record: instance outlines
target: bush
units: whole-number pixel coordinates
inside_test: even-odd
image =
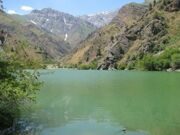
[[[126,68],[126,64],[124,63],[122,63],[118,65],[118,69],[121,70],[125,70]]]
[[[86,70],[93,69],[97,69],[98,65],[97,60],[92,61],[91,63],[87,64],[79,64],[78,69]]]
[[[164,18],[162,13],[156,11],[153,15],[153,19],[164,20],[166,18]]]
[[[174,54],[173,56],[172,54],[171,60],[172,58],[171,65],[171,66],[173,70],[180,69],[180,54]]]
[[[154,71],[155,70],[154,65],[154,60],[152,56],[153,55],[146,55],[142,60],[138,62],[138,68],[145,70],[152,71]]]
[[[129,62],[127,65],[127,69],[130,70],[134,70],[135,68],[135,62],[133,61]]]
[[[138,62],[137,67],[144,70],[153,71],[160,71],[165,70],[169,68],[171,68],[175,70],[180,68],[180,50],[177,48],[168,48],[170,49],[166,49],[163,53],[158,56],[148,55],[144,56],[144,58]]]
[[[78,66],[78,69],[83,70],[96,69],[97,69],[97,64],[95,63],[91,63],[89,64],[82,64]]]

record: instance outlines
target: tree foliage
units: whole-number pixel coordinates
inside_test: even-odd
[[[180,69],[180,49],[178,48],[170,48],[166,49],[163,53],[158,56],[156,56],[149,54],[145,56],[144,57],[143,59],[139,61],[137,65],[138,65],[138,68],[140,68],[144,70],[153,71],[157,71],[168,70],[166,69],[171,68],[173,70]]]
[[[9,60],[0,56],[0,127],[3,128],[7,128],[5,127],[11,126],[12,123],[14,118],[15,118],[19,115],[20,109],[21,107],[25,107],[28,103],[35,100],[35,95],[36,93],[39,89],[41,84],[38,80],[38,74],[27,71],[20,67],[18,63]]]
[[[153,8],[152,3],[149,3],[149,10],[150,12]]]

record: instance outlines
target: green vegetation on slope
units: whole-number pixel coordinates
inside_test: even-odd
[[[0,12],[0,30],[4,30],[7,34],[8,41],[11,46],[19,42],[24,42],[33,48],[39,48],[45,57],[55,61],[57,59],[58,59],[68,53],[71,48],[68,43],[64,42],[64,39],[59,38],[59,37],[52,34],[53,33],[48,32],[43,29],[39,28],[35,25],[30,22],[24,20],[18,16],[12,16],[5,13]]]
[[[161,0],[159,1],[154,1],[154,3],[149,6],[152,7],[148,9],[145,5],[134,4],[129,4],[120,9],[119,13],[111,23],[93,34],[86,40],[82,43],[82,47],[73,52],[66,60],[65,58],[65,64],[69,64],[86,65],[87,68],[91,63],[93,61],[97,61],[97,69],[103,69],[105,70],[114,68],[123,69],[130,69],[160,70],[166,70],[171,68],[171,70],[175,70],[179,68],[178,64],[179,58],[177,55],[179,54],[180,38],[180,4],[179,0]],[[154,68],[147,68],[144,63],[146,60],[148,64],[149,59],[151,59]],[[170,53],[172,49],[178,51],[174,54],[173,51],[171,55],[175,55],[176,56],[167,57],[161,56],[167,54],[169,49]],[[101,51],[101,56],[96,54]],[[158,66],[162,63],[161,67]],[[164,59],[166,60],[164,63]]]
[[[13,20],[10,16],[0,11],[0,134],[4,134],[7,135],[10,130],[12,130],[14,122],[20,115],[20,110],[28,110],[31,102],[35,100],[36,93],[39,89],[41,84],[38,80],[38,74],[34,72],[25,70],[25,68],[37,68],[41,67],[43,63],[47,60],[44,54],[44,50],[42,50],[36,45],[32,45],[29,38],[22,35],[29,33],[28,30],[17,21]],[[23,30],[25,33],[21,33]]]
[[[178,63],[180,60],[178,56],[180,53],[179,51],[180,47],[180,25],[179,23],[180,19],[179,8],[175,7],[172,6],[173,0],[169,0],[169,4],[164,4],[164,0],[157,3],[151,11],[149,11],[148,15],[141,20],[141,24],[136,24],[140,26],[145,26],[142,32],[145,34],[150,32],[153,34],[146,37],[142,41],[142,35],[137,39],[136,40],[122,59],[118,62],[119,66],[119,69],[134,69],[153,70],[160,71],[169,69],[174,70],[179,69]],[[160,22],[152,24],[148,22],[154,22],[156,21]],[[151,29],[147,29],[147,26],[149,26],[152,25]],[[146,26],[145,22],[146,23],[147,21],[148,25]]]
[[[151,71],[160,71],[171,68],[173,70],[180,69],[180,48],[170,48],[166,49],[163,53],[158,56],[154,56],[150,54],[147,55],[143,57],[144,58],[136,63],[138,65],[136,65],[138,69],[146,70]]]
[[[3,47],[4,48],[1,48],[3,52],[7,55],[9,59],[17,62],[23,67],[28,69],[32,69],[43,68],[46,62],[48,62],[48,58],[45,56],[43,51],[39,48],[34,47],[30,45],[29,44],[28,42],[24,41],[20,41],[16,42],[12,42],[12,44],[10,44],[11,42],[6,43]]]

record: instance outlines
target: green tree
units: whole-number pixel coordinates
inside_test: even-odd
[[[149,71],[154,71],[155,69],[154,64],[154,60],[152,55],[146,55],[138,64],[138,68]]]
[[[102,48],[98,47],[96,55],[97,57],[102,55],[101,50],[101,49]]]
[[[157,4],[156,0],[153,1],[153,6],[156,6],[156,2]]]
[[[180,69],[180,54],[175,54],[171,56],[172,61],[171,64],[173,70]]]
[[[113,43],[115,38],[113,37],[115,36],[111,36],[111,42]]]
[[[149,10],[150,12],[153,8],[152,3],[149,3]]]
[[[35,100],[35,97],[36,93],[39,89],[41,84],[38,80],[38,75],[37,73],[33,73],[29,71],[24,70],[19,64],[13,61],[13,62],[7,59],[9,58],[2,58],[0,55],[0,130],[11,126],[13,122],[14,119],[19,116],[20,110],[22,108],[26,109],[27,103],[29,103]]]

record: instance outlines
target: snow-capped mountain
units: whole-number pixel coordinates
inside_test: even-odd
[[[38,10],[33,10],[30,14],[26,15],[26,17],[29,21],[30,22],[54,34],[59,36],[72,45],[72,47],[75,47],[79,42],[83,40],[91,33],[96,30],[96,27],[92,24],[86,21],[79,18],[66,13],[60,12],[56,10],[54,10],[50,8],[44,8],[46,9]]]
[[[118,11],[118,10],[114,11],[111,11],[107,12],[109,11],[103,12],[102,12],[94,14],[80,16],[80,18],[91,23],[97,27],[99,28],[104,26],[105,25],[106,25],[111,22],[113,18],[117,15]]]

